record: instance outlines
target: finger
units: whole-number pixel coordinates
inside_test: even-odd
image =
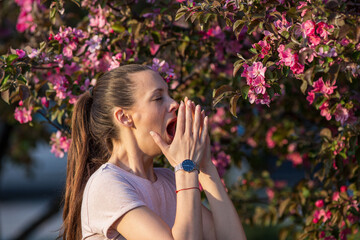
[[[176,129],[175,136],[178,133],[182,135],[183,133],[184,135],[185,125],[185,105],[183,101],[181,101],[178,112],[176,127]]]
[[[189,101],[187,101],[186,108],[186,112],[185,129],[185,134],[188,134],[190,137],[192,134],[192,117],[191,102]]]
[[[208,133],[208,126],[209,122],[208,117],[207,115],[204,119],[204,126],[201,133],[201,142],[204,143],[205,143]]]
[[[193,132],[196,137],[197,140],[200,136],[199,137],[200,126],[201,116],[200,109],[201,111],[200,105],[197,105],[195,108],[194,124],[193,128]]]
[[[166,151],[169,145],[160,137],[160,135],[153,131],[150,131],[150,134],[154,140],[154,141],[159,147],[164,154],[165,154]]]
[[[201,132],[203,128],[203,127],[204,123],[203,125],[205,116],[205,112],[203,109],[201,112],[200,127]]]

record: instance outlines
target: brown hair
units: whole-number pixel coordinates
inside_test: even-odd
[[[129,74],[143,71],[150,70],[149,66],[134,64],[122,66],[107,72],[98,79],[96,85],[92,91],[92,96],[88,90],[80,96],[75,105],[73,112],[71,122],[72,126],[71,136],[72,140],[68,154],[67,165],[66,187],[64,199],[63,222],[63,229],[62,238],[68,240],[76,240],[81,239],[82,235],[81,230],[81,208],[83,192],[88,179],[103,163],[107,162],[111,155],[112,151],[112,139],[118,139],[118,130],[115,126],[112,119],[112,109],[116,106],[126,109],[130,108],[134,103],[133,93],[135,87],[133,81],[129,78]]]

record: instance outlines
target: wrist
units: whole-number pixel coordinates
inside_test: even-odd
[[[198,187],[199,185],[199,181],[198,177],[199,175],[197,171],[187,172],[183,170],[180,170],[175,173],[176,185],[176,187],[177,189],[193,187]]]

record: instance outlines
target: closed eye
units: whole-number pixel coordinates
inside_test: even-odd
[[[160,101],[164,98],[160,97],[158,98],[156,98],[155,101]]]

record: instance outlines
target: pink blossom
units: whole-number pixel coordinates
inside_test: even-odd
[[[295,166],[302,164],[303,162],[302,155],[301,157],[300,153],[296,152],[288,154],[287,154],[286,158],[292,162],[294,167]]]
[[[273,191],[271,188],[266,188],[266,193],[268,197],[269,201],[272,201],[275,195],[274,189]]]
[[[343,126],[345,122],[349,117],[349,111],[340,104],[337,105],[337,106],[334,114],[335,118],[336,121],[340,121]]]
[[[322,77],[320,77],[317,81],[313,82],[313,85],[312,85],[314,89],[313,90],[313,91],[317,91],[318,92],[322,91],[323,87],[324,87],[324,83]]]
[[[322,87],[321,92],[325,94],[330,94],[328,95],[332,94],[337,87],[338,86],[334,86],[336,82],[337,81],[333,81],[333,84],[332,82],[331,84],[329,79]],[[321,78],[322,80],[322,77]]]
[[[92,53],[96,52],[95,51],[100,49],[101,47],[100,42],[101,44],[101,38],[97,35],[93,36],[90,40],[86,40],[85,44],[86,43],[89,46],[88,50]]]
[[[343,38],[340,42],[341,45],[346,46],[351,42],[346,38]]]
[[[340,187],[340,192],[346,192],[347,190],[347,186],[344,185]]]
[[[16,54],[20,57],[18,58],[22,58],[26,56],[25,50],[24,52],[22,49],[16,49]]]
[[[64,152],[67,152],[70,147],[71,141],[71,139],[69,139],[65,136],[62,136],[62,132],[61,131],[57,131],[56,134],[53,133],[50,140],[51,148],[51,152],[55,154],[56,157],[60,157],[60,158],[64,157]]]
[[[340,195],[339,192],[337,192],[337,191],[333,193],[332,197],[332,201],[336,202],[340,199]]]
[[[300,64],[298,60],[298,55],[296,54],[292,55],[294,56],[294,64],[290,67],[291,71],[295,74],[299,74],[303,73],[304,69],[304,65]]]
[[[152,40],[150,43],[150,51],[151,55],[152,55],[154,56],[156,52],[157,52],[160,47],[160,44],[155,44]]]
[[[270,149],[274,148],[276,144],[274,140],[272,138],[273,134],[277,129],[276,127],[272,127],[267,131],[266,136],[266,142],[269,149],[270,147]]]
[[[24,123],[31,122],[32,120],[32,118],[31,113],[33,108],[31,105],[28,110],[26,107],[18,107],[15,108],[14,117],[16,120],[22,124]],[[21,105],[19,104],[21,106],[23,105],[21,103]]]
[[[45,98],[47,97],[41,97],[43,98],[39,98],[41,99],[41,103],[44,107],[48,108],[49,106],[49,101]]]
[[[321,198],[321,200],[317,200],[315,203],[315,206],[318,208],[322,208],[324,206],[324,202]]]
[[[308,100],[310,104],[312,104],[315,98],[315,94],[314,91],[310,91],[309,90],[308,95],[306,98],[307,102]]]
[[[325,210],[323,209],[319,209],[321,210],[316,210],[314,213],[313,223],[318,223],[318,222],[322,217],[324,223],[330,219],[332,215],[330,210],[329,210],[325,212]]]
[[[279,64],[283,64],[282,63],[286,66],[292,67],[295,63],[295,58],[293,54],[291,53],[291,49],[289,48],[288,47],[285,51],[285,47],[282,43],[278,48],[277,50],[279,54],[280,59]]]
[[[311,51],[309,55],[308,53],[305,57],[305,59],[307,59],[310,64],[313,60],[315,56],[316,57],[318,56],[316,52],[317,51],[312,50],[314,49],[303,47],[305,48],[300,49],[299,54],[305,51]]]
[[[252,78],[256,80],[253,80],[258,82],[258,84],[262,83],[265,78],[265,74],[266,68],[265,66],[264,68],[262,62],[255,62],[252,66],[248,68],[248,75]]]
[[[230,155],[227,154],[223,151],[217,152],[215,149],[217,148],[212,147],[212,151],[214,154],[212,157],[212,161],[214,165],[215,165],[219,173],[220,177],[222,177],[225,173],[226,168],[227,168],[230,163],[231,160]]]
[[[326,40],[329,34],[328,30],[332,29],[335,27],[332,25],[328,25],[328,24],[324,22],[320,22],[316,24],[316,33],[322,38]]]
[[[291,23],[286,20],[286,13],[283,13],[282,16],[282,20],[278,20],[274,22],[275,27],[278,29],[279,33],[282,33],[284,31],[288,31],[291,26]]]
[[[301,28],[303,36],[304,37],[305,37],[309,36],[314,35],[315,31],[315,25],[314,21],[310,20],[307,20],[307,21],[301,24]]]
[[[296,149],[297,144],[296,143],[292,143],[288,145],[288,152],[291,153],[295,151]]]
[[[310,41],[312,47],[314,47],[320,44],[321,40],[321,38],[315,35],[310,35],[309,37],[308,35],[309,43]]]
[[[247,137],[246,143],[250,146],[254,148],[257,146],[257,142],[253,139],[255,138],[250,137],[248,139]]]
[[[267,55],[268,54],[271,48],[270,44],[265,40],[263,42],[262,40],[257,43],[263,48],[261,48],[261,52],[259,56],[260,58],[264,58],[266,54]],[[256,48],[255,44],[253,44],[253,48]]]
[[[330,120],[332,117],[328,107],[329,107],[329,102],[327,99],[320,107],[319,109],[321,110],[320,113],[321,116],[323,116],[328,120]]]

